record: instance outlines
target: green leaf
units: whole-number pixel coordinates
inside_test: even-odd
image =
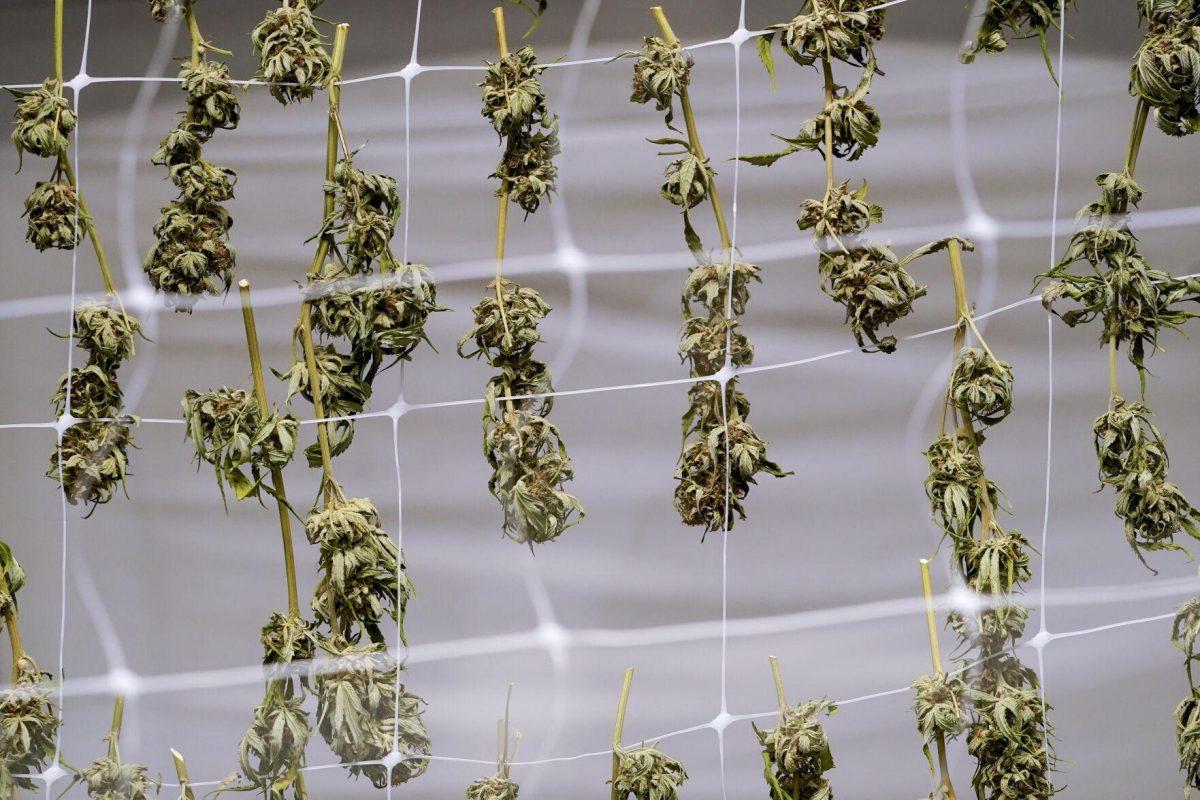
[[[772,90],[777,89],[777,85],[775,73],[775,68],[772,47],[774,34],[767,34],[762,36],[758,37],[755,44],[757,52],[765,70],[769,76]]]

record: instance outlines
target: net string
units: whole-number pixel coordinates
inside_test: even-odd
[[[776,710],[754,714],[732,715],[727,712],[725,693],[726,644],[731,628],[727,613],[727,563],[728,533],[726,529],[722,546],[722,616],[720,623],[722,662],[721,700],[720,713],[714,720],[651,738],[664,739],[710,728],[717,732],[722,761],[722,789],[724,795],[724,765],[723,730],[731,723],[749,719],[777,715]],[[420,25],[420,0],[418,0],[418,17],[410,64],[400,71],[347,80],[345,85],[399,76],[405,80],[405,141],[406,199],[411,197],[410,153],[411,149],[410,110],[411,81],[423,71],[476,70],[476,66],[447,65],[424,67],[416,62]],[[552,659],[563,658],[575,639],[579,646],[586,646],[586,636],[578,636],[581,632],[564,630],[554,620],[550,601],[542,586],[543,599],[534,603],[541,606],[538,627],[535,631],[537,644],[546,648]],[[1040,631],[1035,640],[1022,646],[1033,646],[1037,650],[1040,673],[1043,653],[1046,646],[1055,639],[1096,634],[1127,626],[1156,622],[1171,618],[1173,614],[1164,614],[1127,620],[1091,628],[1055,633],[1046,630],[1044,609],[1047,597],[1045,586],[1045,564],[1043,559],[1040,591],[1042,614]],[[1010,235],[1023,236],[1037,235],[1045,224],[1024,222],[1000,223],[987,217],[981,206],[970,208],[960,186],[960,197],[964,198],[968,225],[978,237],[982,227],[985,239],[991,238],[991,245],[1006,232]],[[138,684],[152,680],[133,674],[123,667],[119,641],[115,642],[117,650],[110,650],[114,643],[106,641],[104,648],[110,664],[110,673],[104,677],[103,687],[96,685],[91,693],[107,694],[115,690],[125,690],[135,697],[146,688]],[[67,85],[73,89],[73,105],[78,113],[82,91],[91,83],[120,82],[175,82],[176,78],[94,78],[87,75],[87,59],[90,42],[93,8],[89,0],[87,10],[83,49],[79,72]],[[397,428],[399,416],[407,410],[479,403],[478,399],[416,404],[405,404],[402,392],[394,407],[385,411],[354,415],[354,418],[389,416],[392,422],[398,498],[401,502],[399,438]],[[746,40],[766,32],[745,30],[745,0],[741,1],[739,30],[727,38],[692,45],[687,49],[697,49],[729,43],[734,50],[737,100],[737,129],[740,142],[740,46]],[[59,658],[59,676],[63,675],[65,646],[68,516],[64,491],[62,497],[62,571]],[[1196,217],[1200,219],[1200,207],[1171,209],[1139,216],[1150,221],[1142,227],[1165,227],[1188,224]],[[698,380],[714,380],[714,376],[554,392],[549,395],[571,395],[691,383]],[[738,370],[732,374],[756,372],[802,365],[856,352],[852,347],[798,360]],[[1054,212],[1057,208],[1062,109],[1062,95],[1060,90],[1057,111],[1056,153],[1054,201],[1049,228],[1053,253],[1053,240],[1058,222]],[[60,440],[64,429],[73,421],[68,410],[64,418],[48,423],[4,423],[0,428],[54,428]],[[606,750],[516,763],[527,766],[607,755],[611,751]],[[908,686],[839,701],[840,705],[854,704],[909,691]],[[1050,435],[1048,418],[1047,449],[1046,505],[1044,515],[1043,545],[1048,534],[1050,474],[1049,450]],[[47,795],[55,779],[64,775],[56,753],[54,765],[39,777],[46,779]],[[1036,301],[1036,296],[1019,300],[975,317],[981,319]],[[606,63],[609,57],[559,62],[546,67],[551,68]],[[457,761],[470,763],[491,764],[491,759],[476,759],[445,756],[427,756],[432,760]],[[77,284],[77,255],[73,251],[70,302],[73,310]],[[97,604],[93,611],[93,621],[101,620],[106,616],[99,593],[93,588],[91,595]],[[58,684],[59,714],[63,713],[62,699],[68,694],[85,694],[68,690],[70,682],[63,680]],[[954,326],[943,327],[905,337],[908,341],[951,331]],[[74,156],[76,171],[82,186],[82,175],[79,171],[81,144],[80,132],[77,128],[77,144]],[[621,640],[609,646],[628,646],[630,631],[608,632]],[[1143,594],[1134,591],[1133,596],[1158,595],[1164,591],[1162,583],[1156,583]],[[305,766],[305,771],[345,768],[351,765],[340,764]],[[733,221],[736,229],[737,201],[737,168],[735,163]],[[36,306],[58,298],[34,298],[29,301],[8,301]],[[395,764],[398,753],[393,752],[389,758],[362,764]],[[180,420],[146,419],[147,423],[182,424]],[[115,629],[110,626],[97,625],[106,629],[101,638],[116,637]],[[1062,75],[1063,51],[1062,31],[1060,29],[1059,75]],[[1052,412],[1053,386],[1051,382],[1048,392],[1048,415]],[[68,370],[72,362],[73,342],[68,340]],[[875,7],[881,8],[902,3],[906,0],[893,0]],[[561,262],[564,249],[560,238],[558,251],[555,255]],[[194,782],[194,786],[217,785],[217,781]],[[408,219],[405,215],[405,253],[408,241]],[[82,573],[75,572],[78,585],[87,580]],[[1194,581],[1185,581],[1187,593],[1195,589]],[[1182,585],[1168,587],[1167,591],[1186,591]],[[1052,339],[1049,339],[1048,359],[1053,359]],[[243,85],[262,85],[257,81],[238,81]],[[0,308],[0,319],[10,306],[4,303]],[[94,679],[79,679],[77,683],[95,683]],[[295,302],[294,289],[286,302]],[[529,588],[531,599],[536,593],[534,588]],[[308,425],[322,420],[307,420]],[[131,276],[130,270],[126,270],[127,281]],[[730,375],[718,378],[726,382]],[[256,680],[262,680],[260,668]],[[948,596],[949,601],[962,599]],[[746,620],[737,620],[735,626]],[[141,302],[148,302],[144,295]],[[789,243],[780,243],[777,248]]]

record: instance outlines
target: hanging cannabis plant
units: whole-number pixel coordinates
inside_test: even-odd
[[[95,507],[110,500],[128,473],[128,452],[136,419],[123,414],[123,397],[116,370],[134,353],[134,339],[140,332],[140,322],[122,306],[98,233],[76,181],[68,154],[71,134],[78,121],[64,94],[62,33],[64,17],[63,0],[56,0],[54,8],[54,75],[33,90],[12,92],[17,100],[12,138],[21,164],[25,153],[54,161],[49,181],[38,182],[25,204],[28,223],[26,238],[40,251],[51,248],[73,250],[86,232],[93,246],[106,295],[103,301],[81,300],[73,312],[73,337],[89,355],[88,363],[63,375],[51,401],[59,417],[74,421],[61,434],[45,475],[59,483],[69,503]]]
[[[745,313],[752,282],[761,282],[759,266],[743,262],[733,246],[718,193],[714,172],[700,142],[689,91],[693,59],[673,32],[661,8],[652,9],[663,36],[646,36],[642,51],[622,53],[620,57],[635,57],[631,101],[640,104],[653,102],[672,131],[677,100],[684,117],[686,134],[650,140],[654,144],[675,148],[664,154],[678,157],[668,165],[661,195],[682,210],[685,242],[697,260],[683,285],[680,356],[693,378],[707,378],[728,367],[737,368],[751,364],[754,346],[740,329],[738,318]],[[732,527],[736,518],[745,518],[744,501],[759,472],[783,478],[787,474],[767,456],[767,445],[747,420],[750,401],[739,389],[737,377],[725,381],[699,380],[688,391],[689,406],[682,419],[682,448],[676,473],[675,506],[684,524],[704,527],[704,534]],[[714,254],[705,250],[691,220],[690,211],[707,200],[712,208],[721,246]]]
[[[153,231],[157,241],[145,259],[144,269],[152,286],[178,311],[189,311],[203,294],[223,294],[230,288],[236,257],[227,237],[233,221],[222,203],[232,199],[236,176],[232,169],[217,166],[203,158],[202,148],[218,129],[236,129],[241,111],[227,64],[207,58],[210,51],[230,55],[202,38],[195,13],[195,0],[177,0],[173,3],[151,2],[151,13],[161,22],[173,8],[186,19],[191,41],[191,56],[183,61],[179,76],[188,101],[179,123],[161,142],[151,161],[167,169],[169,178],[179,191],[179,197],[164,207]]]
[[[108,744],[107,752],[84,769],[76,771],[72,784],[83,782],[90,800],[149,800],[158,795],[161,788],[161,780],[150,776],[145,765],[124,763],[120,756],[119,743],[123,717],[124,698],[119,696],[115,699],[111,730],[105,738]]]
[[[939,435],[925,454],[931,468],[926,483],[933,518],[952,547],[952,563],[962,580],[979,598],[980,611],[950,613],[949,624],[960,640],[956,662],[961,679],[940,673],[940,659],[935,652],[935,676],[916,682],[918,724],[928,745],[930,732],[944,741],[962,729],[962,702],[970,705],[970,720],[966,730],[967,750],[977,760],[973,784],[980,800],[1046,799],[1058,791],[1051,781],[1055,767],[1050,728],[1037,672],[1020,662],[1014,646],[1024,633],[1029,611],[1018,602],[1023,585],[1031,577],[1029,541],[1017,530],[1004,528],[998,520],[1001,492],[986,476],[980,452],[984,429],[998,424],[1012,411],[1013,369],[995,355],[976,326],[967,293],[961,253],[971,245],[957,238],[947,241],[958,318],[953,339],[954,360],[945,394]],[[968,335],[973,334],[977,345],[967,346]],[[932,603],[927,598],[927,613],[932,614]]]
[[[371,397],[373,380],[380,371],[409,358],[421,343],[429,343],[424,329],[431,313],[446,310],[437,304],[436,287],[427,266],[399,261],[390,247],[402,209],[394,177],[362,170],[353,163],[358,151],[349,149],[340,109],[340,73],[345,50],[346,29],[338,25],[326,79],[329,107],[322,223],[312,238],[318,245],[306,279],[303,313],[309,315],[309,326],[328,341],[317,347],[311,373],[298,338],[294,342],[292,366],[288,372],[275,374],[288,382],[288,400],[298,396],[314,403],[313,383],[327,416],[336,418],[327,428],[331,456],[344,453],[353,441],[354,421],[348,418],[363,412]],[[321,466],[321,453],[315,444],[305,450],[310,468]],[[345,340],[346,352],[339,351],[337,341]]]
[[[1137,158],[1151,108],[1159,128],[1170,135],[1185,135],[1200,127],[1197,98],[1200,82],[1198,39],[1200,8],[1191,2],[1173,3],[1141,2],[1138,9],[1149,28],[1131,69],[1130,90],[1137,100],[1123,169],[1096,177],[1101,197],[1083,207],[1078,215],[1087,222],[1074,233],[1060,262],[1037,279],[1047,282],[1042,297],[1047,309],[1066,299],[1076,305],[1059,316],[1071,327],[1098,319],[1101,323],[1100,343],[1109,350],[1109,408],[1093,423],[1100,482],[1116,491],[1115,513],[1123,520],[1127,540],[1144,565],[1144,552],[1185,549],[1174,540],[1182,533],[1200,539],[1200,513],[1167,477],[1168,461],[1165,440],[1151,421],[1152,411],[1146,402],[1147,358],[1159,350],[1161,332],[1178,329],[1198,312],[1183,308],[1183,303],[1200,301],[1200,281],[1176,279],[1167,270],[1151,266],[1140,252],[1139,243],[1129,227],[1129,213],[1143,198],[1143,188],[1133,179]],[[1120,390],[1117,355],[1122,346],[1138,374],[1141,393],[1137,401],[1127,401]]]
[[[971,63],[979,53],[996,54],[1003,52],[1008,47],[1008,38],[1022,39],[1037,38],[1048,70],[1054,76],[1048,49],[1047,32],[1052,28],[1060,28],[1063,8],[1069,0],[988,0],[974,38],[964,44],[959,56],[961,63]]]
[[[836,713],[837,705],[825,699],[806,702],[792,706],[788,702],[778,661],[774,655],[769,658],[779,709],[778,725],[774,728],[760,730],[752,721],[751,725],[762,749],[763,774],[768,787],[771,800],[833,800],[832,788],[825,774],[835,767],[828,737],[820,720],[821,716]]]
[[[533,49],[527,46],[512,54],[508,51],[502,7],[494,11],[501,60],[488,64],[482,87],[483,113],[506,146],[500,162],[491,177],[500,180],[495,279],[488,285],[489,293],[474,308],[474,326],[460,338],[457,350],[462,358],[483,358],[499,372],[487,384],[483,414],[483,452],[493,472],[488,489],[503,507],[503,533],[516,542],[533,545],[554,540],[583,517],[582,504],[562,487],[573,478],[573,466],[558,430],[546,417],[553,404],[552,396],[529,397],[553,392],[548,366],[533,357],[534,345],[542,340],[537,325],[551,310],[538,292],[502,277],[509,202],[519,205],[529,216],[554,189],[557,172],[552,160],[558,153],[557,117],[548,110],[539,77],[545,68],[538,65]]]
[[[41,671],[23,647],[19,629],[17,595],[26,583],[26,574],[7,543],[0,541],[0,627],[7,631],[10,647],[12,669],[10,686],[0,692],[0,797],[17,799],[19,789],[37,793],[40,787],[32,777],[43,772],[54,759],[60,718],[52,697],[52,675]]]
[[[855,161],[877,143],[882,120],[866,99],[877,71],[874,45],[883,35],[884,11],[872,0],[842,0],[832,3],[805,0],[800,13],[789,22],[768,26],[768,33],[758,39],[758,51],[773,83],[775,75],[772,45],[776,35],[784,52],[799,65],[807,67],[820,62],[824,78],[824,104],[820,114],[805,121],[795,136],[772,134],[786,145],[780,151],[739,157],[755,166],[770,166],[794,152],[811,151],[819,153],[824,161],[826,178],[823,197],[803,201],[797,225],[802,230],[813,230],[823,291],[845,308],[845,320],[864,352],[894,352],[898,343],[895,336],[879,336],[878,331],[906,316],[926,290],[907,269],[907,264],[930,251],[927,245],[900,259],[889,247],[864,238],[870,224],[882,221],[883,208],[867,200],[867,182],[854,190],[848,181],[836,182],[835,159]],[[854,88],[834,83],[832,62],[839,61],[861,73]]]
[[[609,782],[611,800],[677,800],[682,785],[688,777],[682,763],[662,752],[656,744],[625,747],[622,743],[624,722],[634,670],[630,667],[625,673],[619,701],[612,745],[613,755],[612,774]]]
[[[321,4],[322,0],[282,0],[280,6],[267,12],[266,17],[251,31],[251,41],[260,60],[258,78],[268,83],[272,96],[284,105],[312,97],[318,88],[324,85],[331,70],[331,57],[325,48],[325,39],[318,28],[312,10]]]

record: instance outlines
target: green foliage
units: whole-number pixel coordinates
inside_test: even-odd
[[[252,787],[262,790],[267,800],[279,800],[300,776],[305,760],[305,747],[312,731],[307,712],[302,708],[304,695],[291,692],[290,684],[277,682],[270,685],[262,702],[254,711],[251,724],[239,743],[238,750],[241,775]]]
[[[6,797],[17,797],[17,788],[36,793],[42,784],[27,776],[40,774],[49,766],[55,756],[57,734],[60,724],[59,713],[53,701],[54,688],[51,675],[41,671],[27,655],[18,660],[18,670],[10,687],[0,691],[0,785]],[[0,544],[0,564],[8,573],[9,588],[14,593],[19,586],[14,581],[13,569],[20,570],[6,545]]]
[[[956,358],[951,375],[950,397],[953,404],[975,422],[987,426],[994,425],[1002,421],[1011,413],[1013,382],[1011,366],[980,347],[968,347],[961,350]]]
[[[631,797],[635,800],[677,800],[680,786],[687,780],[687,775],[681,762],[664,754],[656,746],[644,746],[616,750],[616,771],[614,779],[610,781],[613,787],[613,794],[623,800]]]
[[[519,792],[519,785],[512,779],[502,775],[498,774],[491,776],[479,778],[471,783],[466,790],[466,800],[517,800]]]
[[[61,82],[54,78],[46,78],[40,87],[28,90],[9,90],[17,100],[14,127],[11,138],[19,154],[28,153],[44,158],[55,158],[66,153],[72,133],[77,123],[77,118],[69,103],[63,95]]]
[[[79,242],[88,224],[88,219],[79,208],[77,191],[66,178],[59,177],[57,168],[51,180],[37,182],[34,189],[26,199],[24,215],[28,220],[26,238],[39,251],[50,249],[73,250]]]
[[[1051,28],[1060,26],[1062,13],[1066,0],[988,0],[981,22],[974,39],[966,43],[958,58],[964,63],[971,63],[979,53],[998,54],[1007,49],[1009,36],[1017,39],[1038,38],[1048,71],[1054,76],[1048,53],[1047,33]]]
[[[835,767],[828,737],[818,717],[836,712],[836,705],[827,700],[815,700],[782,709],[779,724],[775,728],[760,730],[754,725],[754,730],[763,749],[764,776],[770,788],[772,800],[833,800],[832,788],[824,774]]]
[[[915,693],[913,711],[916,718],[918,731],[921,735],[925,754],[932,771],[933,763],[930,746],[939,734],[947,741],[956,738],[966,729],[969,723],[969,709],[965,699],[966,685],[960,673],[942,673],[918,677],[911,685]]]
[[[85,784],[87,792],[91,800],[148,800],[157,795],[161,787],[161,781],[148,775],[146,766],[138,764],[125,764],[116,756],[106,756],[98,759],[79,773],[79,777]]]
[[[268,11],[265,17],[251,32],[251,41],[260,60],[258,77],[268,83],[273,97],[284,105],[311,98],[317,89],[324,85],[332,67],[330,56],[325,47],[325,40],[317,27],[311,8],[319,4],[302,0],[288,0],[279,7]]]

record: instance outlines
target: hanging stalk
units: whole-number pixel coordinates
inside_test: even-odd
[[[933,601],[929,559],[920,559],[921,582],[925,605],[925,614],[934,676],[940,678],[944,673],[941,657],[937,626],[936,613]],[[947,758],[946,740],[943,731],[936,731],[935,741],[940,779],[940,784],[944,793],[944,800],[958,800],[952,784]]]
[[[619,752],[622,746],[623,731],[629,695],[634,673],[634,668],[630,667],[625,672],[618,702],[612,745],[613,752],[611,800],[624,800],[619,795],[616,785],[619,769]]]
[[[123,718],[125,699],[123,695],[117,695],[114,699],[114,703],[109,735],[108,736],[108,749],[107,754],[109,759],[118,762],[120,761],[119,749],[119,740],[123,722]]]
[[[332,182],[338,157],[340,121],[341,76],[349,27],[348,23],[340,23],[335,28],[330,71],[326,91],[328,102],[328,115],[325,164],[325,182]],[[319,274],[332,244],[332,233],[325,233],[318,239],[318,246],[309,270],[309,279]],[[323,201],[322,219],[327,218],[333,211],[334,197],[326,191]],[[306,309],[302,307],[301,314],[305,313]]]
[[[508,177],[502,177],[499,194],[496,233],[495,259],[496,265],[495,272],[496,294],[502,325],[506,336],[511,336],[502,284],[506,245],[509,196],[511,185]],[[501,62],[510,55],[508,46],[504,12],[503,6],[492,9],[499,56]],[[506,411],[509,419],[513,419],[515,410],[508,381],[504,381],[504,394]]]
[[[272,467],[271,472],[280,525],[287,590],[289,615],[294,618],[300,618],[295,562],[288,505],[281,467]],[[250,282],[244,279],[239,282],[243,319],[256,401],[260,412],[264,420],[270,416],[253,309],[250,294]]]
[[[187,768],[183,755],[173,748],[170,750],[181,789],[181,796],[180,800],[196,800],[195,794],[191,785]]]
[[[12,669],[12,684],[15,686],[21,673],[21,662],[27,657],[22,644],[18,622],[15,600],[10,599],[5,608],[4,617],[4,624],[9,633]],[[13,595],[3,570],[0,570],[0,597],[7,596],[12,599]]]

